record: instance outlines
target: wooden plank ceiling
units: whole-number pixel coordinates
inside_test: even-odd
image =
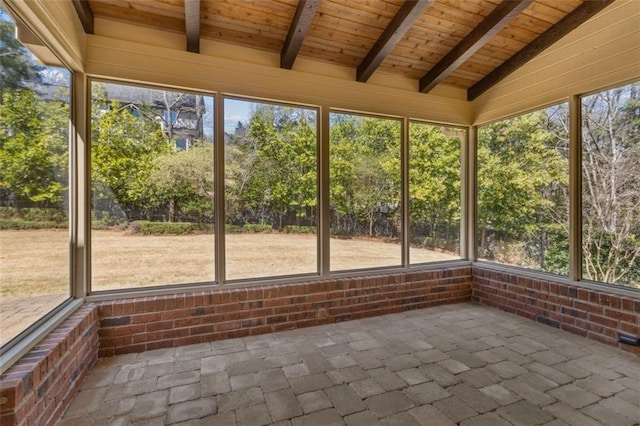
[[[355,68],[358,81],[366,82],[374,72],[398,74],[418,80],[420,91],[427,93],[440,83],[466,89],[471,101],[608,5],[612,0],[338,0],[72,0],[86,33],[93,33],[93,19],[97,17],[186,35],[186,50],[198,54],[200,39],[210,39],[280,53],[282,68],[291,69],[299,56]]]

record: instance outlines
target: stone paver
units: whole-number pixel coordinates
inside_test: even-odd
[[[189,401],[170,406],[167,415],[167,424],[182,422],[193,419],[199,419],[215,413],[216,411],[216,402],[214,398],[202,398],[197,400]]]
[[[163,414],[167,410],[168,402],[167,402],[169,391],[161,391],[159,392],[154,392],[141,395],[137,397],[130,415],[131,420],[134,421],[156,417]]]
[[[324,391],[320,390],[316,391],[303,394],[298,396],[298,399],[304,413],[306,414],[328,408],[332,408],[332,404],[327,396]]]
[[[583,409],[582,412],[602,423],[602,424],[614,426],[630,426],[637,425],[640,420],[640,416],[635,420],[630,419],[620,414],[619,414],[600,404],[593,404]],[[640,408],[640,398],[637,402]]]
[[[268,393],[265,396],[266,402],[270,413],[274,421],[278,421],[288,419],[302,415],[303,413],[302,409],[296,397],[291,389],[285,389],[279,391]]]
[[[300,394],[305,393],[316,390],[331,387],[333,384],[326,374],[318,373],[313,375],[293,378],[289,381],[292,389],[296,394]]]
[[[414,405],[411,400],[407,398],[404,394],[398,391],[393,391],[391,392],[387,392],[383,394],[374,396],[365,401],[370,410],[372,411],[380,418],[386,417],[401,411],[405,411],[415,406]]]
[[[408,411],[409,414],[415,418],[418,423],[424,426],[453,426],[456,424],[448,418],[441,412],[437,408],[432,405],[422,405],[422,406],[414,408]]]
[[[469,418],[475,417],[478,413],[462,401],[456,397],[451,397],[436,402],[433,404],[437,409],[445,414],[447,418],[451,419],[453,422],[457,423]]]
[[[220,412],[230,411],[264,402],[264,397],[260,388],[256,387],[227,393],[218,396],[218,404]]]
[[[549,395],[575,408],[581,408],[596,402],[600,399],[598,396],[579,387],[572,384],[567,385],[550,391]]]
[[[640,420],[640,360],[613,348],[490,308],[469,304],[457,304],[259,336],[240,338],[100,359],[68,407],[58,426],[123,425],[325,426],[334,425],[478,426],[537,425],[554,426],[637,425]]]
[[[241,425],[252,426],[264,426],[268,425],[272,423],[271,417],[267,408],[264,404],[256,405],[237,410],[235,413],[236,417],[236,422]]]
[[[381,420],[381,424],[385,426],[420,426],[416,419],[406,412],[402,412],[390,416],[385,418]]]
[[[462,426],[509,426],[512,424],[505,420],[495,413],[488,413],[468,419],[459,424]]]
[[[300,417],[295,418],[291,421],[293,426],[335,426],[344,425],[345,423],[339,413],[334,409],[327,409],[320,411],[316,412]]]
[[[543,424],[554,419],[555,418],[546,411],[543,411],[536,406],[526,401],[520,401],[497,410],[497,413],[511,422],[515,425],[522,426],[530,426]]]
[[[429,382],[409,387],[404,390],[404,393],[417,405],[429,404],[436,401],[450,396],[450,393],[435,382]]]
[[[466,384],[460,384],[447,389],[452,393],[476,411],[480,413],[484,413],[492,411],[499,407],[499,404],[478,390]]]
[[[522,397],[510,391],[502,386],[498,384],[493,384],[480,389],[479,390],[483,393],[502,405],[508,405],[521,399]]]
[[[374,379],[370,378],[350,383],[350,385],[359,396],[363,399],[379,394],[386,392]]]
[[[366,410],[345,417],[342,419],[346,422],[347,426],[376,426],[381,424],[376,415],[372,411]]]
[[[341,415],[344,416],[363,410],[367,408],[362,400],[350,386],[346,385],[339,385],[325,390],[325,391],[331,402]]]
[[[561,402],[559,402],[554,404],[544,407],[544,411],[552,415],[557,419],[559,419],[572,426],[595,426],[601,424],[598,421]]]

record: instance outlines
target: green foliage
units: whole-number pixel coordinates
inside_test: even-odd
[[[44,229],[65,229],[69,226],[67,222],[51,221],[36,221],[18,220],[14,220],[0,219],[0,230],[21,230]]]
[[[400,177],[400,122],[393,120],[374,118],[365,118],[343,114],[333,114],[330,135],[330,192],[331,208],[335,224],[334,228],[342,228],[353,234],[366,234],[372,236],[377,233],[388,236],[399,235]]]
[[[114,215],[109,214],[109,212],[101,211],[92,211],[91,228],[95,230],[109,230],[118,229],[123,230],[128,228],[129,222],[124,218],[120,216]]]
[[[94,210],[107,212],[112,215],[123,214],[131,221],[136,212],[145,212],[156,200],[153,192],[149,190],[152,186],[152,174],[157,165],[158,157],[170,152],[170,143],[163,137],[159,123],[141,116],[137,118],[130,109],[116,101],[108,101],[98,86],[94,91],[98,95],[94,96],[92,108],[92,147],[91,152]]]
[[[226,212],[229,220],[241,223],[269,223],[279,230],[287,223],[303,220],[314,220],[317,201],[317,137],[314,122],[315,112],[305,110],[266,104],[257,104],[248,127],[240,126],[225,145],[226,156],[225,167],[226,174],[225,179],[227,203]]]
[[[129,231],[135,234],[152,235],[179,235],[212,232],[213,229],[211,225],[200,223],[178,222],[161,222],[139,221],[134,221],[129,226]]]
[[[479,256],[492,260],[503,258],[505,263],[566,274],[568,270],[568,254],[563,250],[567,247],[568,231],[568,138],[562,119],[566,114],[566,106],[529,113],[480,128],[478,148],[478,208]],[[555,121],[550,118],[558,112]]]
[[[213,214],[213,200],[214,182],[213,163],[214,149],[213,144],[202,142],[193,146],[187,151],[170,152],[156,158],[156,163],[150,174],[151,189],[154,193],[156,204],[169,206],[168,221],[176,221],[178,217],[184,216],[201,221],[211,221]]]
[[[241,226],[229,224],[225,224],[225,233],[229,234],[238,233],[242,233],[243,231],[243,227]]]
[[[68,189],[68,105],[58,101],[47,102],[40,100],[32,90],[16,89],[3,92],[0,104],[0,171],[0,198],[5,204],[24,205],[32,205],[36,204],[46,207],[51,207],[61,204]]]
[[[50,208],[24,208],[4,207],[0,207],[0,219],[19,220],[41,222],[66,222],[68,219],[67,213],[64,209]]]
[[[253,224],[248,224],[250,223],[243,225],[242,228],[243,232],[252,233],[260,233],[271,232],[273,229],[271,225]]]
[[[464,135],[455,133],[451,136],[447,136],[440,127],[419,123],[410,123],[409,168],[410,226],[413,241],[424,247],[445,249],[454,252],[458,251],[461,212],[460,203],[461,167],[461,139]]]
[[[284,232],[290,234],[315,234],[316,232],[316,227],[308,226],[304,226],[288,225],[284,227]]]

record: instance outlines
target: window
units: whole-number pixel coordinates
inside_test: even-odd
[[[582,98],[582,214],[583,278],[607,283],[640,288],[640,82],[624,86]]]
[[[411,121],[409,131],[409,159],[410,245],[410,263],[414,264],[437,261],[460,259],[461,181],[461,143],[466,137],[466,130],[444,127]]]
[[[478,163],[477,223],[478,229],[478,258],[485,260],[564,275],[568,274],[568,107],[566,103],[484,126],[479,129],[477,153]]]
[[[91,111],[92,245],[92,291],[214,281],[214,253],[213,214],[214,186],[213,97],[109,83],[93,82]],[[188,135],[193,141],[188,150],[175,147],[187,130],[176,125],[180,120],[167,121],[162,118],[176,116],[188,121]]]
[[[66,69],[35,57],[14,37],[14,23],[0,6],[0,116],[0,311],[3,315],[0,330],[0,347],[5,345],[70,297],[69,200],[69,149],[70,85],[71,73]],[[48,52],[43,56],[51,60],[55,57]]]
[[[340,113],[330,113],[330,224],[331,230],[330,263],[332,271],[336,271],[402,265],[401,170],[401,135],[402,123],[398,120]]]
[[[236,99],[224,99],[225,137],[225,216],[226,278],[232,280],[314,273],[318,271],[317,246],[317,200],[318,186],[317,155],[318,149],[317,110]]]

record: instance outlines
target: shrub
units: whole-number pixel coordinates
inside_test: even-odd
[[[354,234],[353,233],[346,229],[342,228],[331,228],[330,233],[333,236],[351,236]]]
[[[13,220],[19,219],[30,222],[51,222],[66,223],[68,219],[66,211],[62,209],[48,208],[26,208],[4,207],[0,207],[0,219]]]
[[[212,230],[212,226],[208,224],[185,222],[161,222],[139,221],[134,221],[129,226],[129,230],[133,233],[147,235],[178,235],[208,232]]]
[[[273,229],[271,225],[255,224],[245,224],[242,228],[245,232],[252,233],[256,233],[271,232]]]
[[[129,223],[126,218],[127,217],[109,214],[108,212],[102,211],[92,211],[91,225],[91,229],[96,230],[109,230],[118,229],[123,230],[129,228]]]
[[[225,224],[225,232],[228,234],[235,233],[239,233],[243,232],[243,228],[240,226],[229,224]]]
[[[296,234],[315,234],[316,232],[316,227],[310,226],[309,226],[288,225],[284,227],[284,231],[285,233]]]
[[[16,220],[12,220],[0,219],[0,230],[18,230],[41,229],[65,229],[69,226],[66,222],[44,221],[36,221]]]

